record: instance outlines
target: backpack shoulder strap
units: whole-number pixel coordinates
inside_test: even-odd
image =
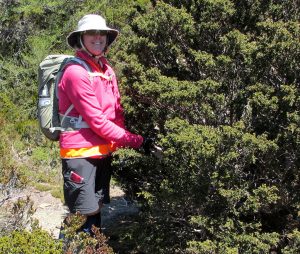
[[[87,62],[82,59],[78,57],[74,57],[74,59],[72,59],[72,61],[77,63],[83,66],[88,72],[92,72],[91,68],[90,67],[87,63],[85,63]]]
[[[90,74],[92,71],[89,65],[82,59],[77,57],[72,57],[74,58],[70,58],[68,62],[66,64],[62,65],[58,72],[55,87],[56,85],[56,96],[58,99],[58,85],[61,78],[63,74],[65,67],[73,62],[77,63],[85,68],[89,75],[91,77]],[[72,103],[70,106],[62,117],[61,122],[62,123],[63,123],[65,119],[74,107],[74,106]],[[81,124],[83,123],[82,118],[82,116],[79,116],[79,121]],[[60,126],[59,130],[64,131],[64,128]],[[92,81],[90,77],[90,79],[91,83]]]
[[[93,72],[89,65],[82,59],[77,57],[75,57],[72,61],[76,62],[81,65],[84,66],[87,71],[89,76],[90,76],[90,80],[92,83],[93,77],[101,77],[109,81],[111,81],[113,77],[113,75],[108,76],[103,73],[99,72]]]
[[[55,85],[56,97],[58,100],[58,85],[60,81],[64,71],[67,66],[74,62],[82,66],[86,69],[88,73],[91,73],[91,69],[89,65],[83,60],[77,57],[72,57],[64,64],[62,64],[62,65],[58,71],[56,80]]]

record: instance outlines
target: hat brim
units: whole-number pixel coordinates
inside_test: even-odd
[[[80,45],[78,40],[81,33],[87,30],[78,30],[71,32],[67,37],[67,44],[71,47],[75,49],[79,47],[79,45]],[[103,29],[104,31],[108,31],[107,40],[107,47],[111,47],[110,46],[116,39],[119,33],[119,31],[114,29],[106,28],[108,29]]]

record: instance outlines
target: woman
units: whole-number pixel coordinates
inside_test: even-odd
[[[62,160],[62,169],[64,180],[64,191],[65,201],[71,213],[79,213],[85,215],[87,219],[81,230],[90,233],[92,224],[100,228],[101,224],[100,210],[103,203],[109,203],[109,185],[111,174],[111,154],[118,147],[130,147],[136,149],[142,145],[143,141],[142,136],[130,133],[125,128],[122,108],[120,104],[120,96],[114,71],[105,59],[105,53],[117,37],[119,32],[108,27],[105,20],[99,15],[90,14],[83,17],[78,23],[78,28],[67,36],[67,44],[75,50],[75,56],[85,62],[92,71],[88,72],[85,67],[80,64],[71,64],[66,67],[62,78],[58,86],[59,100],[59,110],[61,115],[67,115],[64,120],[78,123],[77,127],[61,133],[60,138],[60,153]]]

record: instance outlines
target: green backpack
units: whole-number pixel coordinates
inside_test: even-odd
[[[73,109],[74,105],[71,105],[63,116],[60,116],[58,106],[58,98],[57,87],[59,82],[61,78],[65,67],[69,64],[79,64],[83,66],[90,74],[91,72],[90,67],[86,64],[84,60],[73,56],[67,55],[49,55],[40,63],[38,73],[38,120],[43,134],[49,139],[55,141],[59,140],[59,136],[61,131],[68,129],[72,129],[89,128],[89,127],[86,123],[82,121],[82,117],[77,118],[73,117],[68,117],[69,112]]]

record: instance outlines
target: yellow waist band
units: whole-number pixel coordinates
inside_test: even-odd
[[[100,157],[109,155],[116,150],[116,148],[115,144],[111,143],[113,144],[108,144],[96,146],[85,148],[60,148],[60,154],[61,158],[79,158],[96,157]]]

